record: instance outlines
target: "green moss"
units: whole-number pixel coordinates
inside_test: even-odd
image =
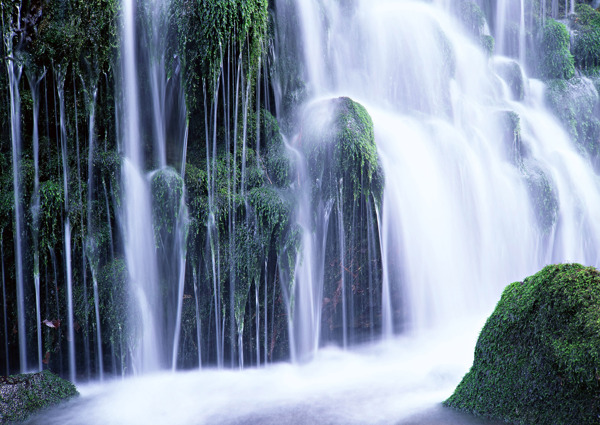
[[[543,270],[521,282],[514,282],[506,288],[498,304],[482,330],[476,346],[473,366],[445,404],[452,407],[482,416],[500,419],[511,423],[548,425],[571,424],[597,424],[600,420],[600,311],[600,273],[596,269],[575,264],[549,265]]]
[[[73,384],[58,377],[48,370],[38,373],[17,375],[6,377],[0,377],[0,423],[7,423],[19,421],[23,421],[33,414],[43,409],[60,403],[70,398],[77,396],[78,392]]]
[[[569,50],[570,39],[568,31],[565,25],[549,18],[543,29],[540,50],[540,73],[543,79],[568,79],[573,77],[575,73],[574,60]]]
[[[342,97],[319,105],[305,117],[305,125],[301,142],[306,153],[310,174],[316,185],[314,189],[321,192],[324,198],[335,198],[338,193],[338,185],[342,182],[345,193],[345,199],[351,202],[355,201],[362,196],[368,196],[373,188],[379,187],[372,183],[383,180],[374,139],[373,123],[370,116],[363,106],[347,97]],[[381,199],[382,194],[378,191],[372,195],[377,199]],[[323,121],[322,116],[331,117]]]
[[[262,52],[262,43],[266,35],[268,20],[268,0],[177,0],[172,3],[170,12],[173,29],[178,35],[180,45],[178,49],[184,65],[188,95],[188,102],[198,102],[202,97],[203,79],[209,82],[208,89],[212,90],[211,86],[219,72],[222,61],[233,60],[240,52],[244,57],[244,65],[249,73],[254,69]],[[190,99],[191,92],[200,93],[197,99]],[[231,46],[229,60],[226,55]]]

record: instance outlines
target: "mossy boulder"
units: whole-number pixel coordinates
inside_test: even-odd
[[[48,371],[43,371],[38,373],[17,375],[6,377],[0,377],[0,423],[3,424],[25,420],[34,413],[42,409],[58,404],[63,401],[78,395],[76,388],[71,382],[62,379]]]
[[[549,265],[524,281],[510,284],[505,290],[495,310],[483,328],[476,345],[473,365],[453,394],[445,403],[451,407],[486,417],[498,419],[511,423],[544,425],[577,424],[600,424],[600,273],[597,269],[576,264]]]

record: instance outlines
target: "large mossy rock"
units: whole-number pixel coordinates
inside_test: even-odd
[[[62,379],[48,371],[43,371],[38,373],[17,375],[6,377],[0,377],[0,424],[22,421],[29,417],[32,414],[42,409],[58,404],[63,401],[78,395],[76,388],[71,382]]]
[[[522,282],[514,282],[506,288],[495,310],[483,328],[476,346],[473,365],[453,394],[446,402],[448,406],[479,415],[518,424],[541,425],[577,424],[582,425],[600,423],[600,271],[574,263],[548,266]]]

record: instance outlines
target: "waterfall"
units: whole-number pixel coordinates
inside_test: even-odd
[[[9,343],[8,331],[7,310],[6,283],[4,253],[4,246],[3,235],[1,235],[0,240],[0,258],[1,262],[2,282],[3,306],[3,320],[4,342],[4,347],[6,355],[5,358],[6,374],[8,374],[10,370],[10,366],[9,349],[8,351]]]
[[[34,176],[33,203],[31,209],[33,234],[34,256],[34,268],[33,272],[34,280],[36,307],[37,350],[38,354],[38,370],[42,371],[42,339],[40,285],[39,243],[39,222],[40,206],[39,183],[39,133],[38,124],[40,103],[39,102],[39,85],[45,75],[45,71],[39,78],[33,71],[26,72],[30,87],[33,104],[33,132],[32,136],[33,142],[34,166]]]
[[[543,85],[530,79],[531,91],[523,102],[513,100],[501,87],[506,82],[492,72],[484,53],[457,25],[452,17],[435,5],[416,2],[364,1],[343,7],[336,2],[296,2],[303,48],[299,53],[311,99],[347,95],[365,105],[375,124],[375,135],[386,178],[381,224],[384,269],[383,320],[384,328],[423,330],[461,317],[464,312],[486,310],[496,300],[505,284],[531,274],[549,262],[577,261],[598,266],[600,233],[593,218],[600,207],[597,178],[588,160],[583,157],[543,104]],[[521,138],[530,151],[527,158],[513,159],[503,133],[505,111],[512,111],[520,118]],[[305,234],[303,242],[304,261],[296,283],[307,290],[315,284],[308,270],[321,267],[310,252],[314,244]],[[541,178],[556,197],[557,212],[541,210],[531,185]],[[320,309],[314,309],[310,316],[294,323],[297,334],[312,328],[313,321],[319,322]],[[296,301],[297,315],[304,304],[320,300],[312,295],[318,288],[306,293],[299,292]],[[519,26],[524,26],[524,7],[520,1],[514,15]],[[511,2],[498,2],[497,32],[503,30],[501,9]],[[550,228],[540,224],[539,217],[547,213]],[[404,319],[394,315],[404,309]],[[278,3],[278,9],[287,7],[284,1]],[[453,59],[448,64],[448,50]]]
[[[123,0],[123,28],[121,36],[121,94],[124,107],[119,120],[123,130],[120,138],[125,157],[122,169],[124,202],[122,226],[125,237],[125,249],[133,296],[137,304],[131,318],[130,326],[135,335],[132,342],[136,349],[132,350],[134,369],[140,373],[167,367],[175,368],[178,360],[184,291],[186,257],[187,215],[183,174],[185,168],[188,128],[186,107],[181,82],[181,69],[177,58],[169,63],[172,68],[168,76],[166,49],[170,1],[155,0],[146,4]],[[146,21],[149,25],[138,25]]]
[[[123,177],[124,218],[122,222],[124,227],[125,247],[130,282],[137,304],[138,316],[131,320],[138,326],[136,338],[141,341],[136,345],[133,361],[133,369],[139,373],[155,370],[160,366],[158,327],[162,319],[155,317],[154,306],[158,305],[157,261],[154,243],[151,210],[151,200],[148,182],[144,174],[144,161],[142,145],[139,137],[141,129],[140,124],[140,110],[138,90],[136,34],[136,2],[132,0],[125,0],[123,4],[121,46],[121,60],[123,108],[121,143],[125,156],[122,173]]]
[[[15,226],[15,248],[17,291],[17,303],[19,352],[20,368],[21,372],[26,372],[28,368],[27,343],[27,335],[25,311],[25,295],[23,261],[24,252],[23,241],[23,214],[21,202],[21,180],[20,173],[22,148],[21,143],[21,102],[19,88],[20,79],[22,74],[23,66],[13,55],[12,36],[7,36],[7,47],[8,56],[6,63],[8,71],[10,102],[12,158]]]
[[[85,256],[90,267],[92,277],[95,319],[96,323],[96,351],[98,370],[98,377],[101,382],[104,378],[104,371],[102,338],[100,310],[100,302],[98,284],[98,276],[99,258],[98,245],[94,233],[97,230],[93,221],[92,204],[94,197],[95,188],[94,183],[94,168],[93,164],[95,149],[95,119],[97,95],[97,82],[93,81],[88,89],[84,87],[85,97],[88,113],[88,163],[87,172],[88,176],[87,185],[87,224],[86,249]],[[104,184],[107,215],[110,211],[106,194],[106,187]],[[109,220],[109,233],[112,239],[112,234]]]
[[[76,368],[75,361],[76,357],[75,342],[75,329],[73,291],[71,232],[70,215],[69,190],[69,171],[67,142],[68,138],[67,131],[65,104],[65,95],[64,86],[66,75],[66,71],[65,66],[58,64],[54,71],[57,81],[57,91],[59,102],[60,145],[61,149],[65,216],[64,225],[64,243],[65,263],[67,286],[67,311],[69,370],[69,378],[73,383],[76,379]]]

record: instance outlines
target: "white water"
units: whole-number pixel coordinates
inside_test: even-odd
[[[374,121],[376,141],[386,177],[381,229],[384,254],[384,285],[399,289],[400,299],[382,300],[393,309],[408,309],[406,326],[415,331],[436,326],[467,312],[487,313],[506,284],[533,273],[549,262],[576,261],[591,265],[599,265],[600,230],[595,222],[600,206],[598,177],[543,104],[543,85],[531,80],[531,89],[524,102],[511,101],[506,85],[494,72],[484,53],[444,11],[422,1],[364,1],[348,10],[335,1],[326,1],[319,7],[315,1],[298,2],[304,48],[303,57],[310,92],[314,98],[349,96],[365,105]],[[501,112],[511,109],[520,115],[523,143],[532,152],[527,160],[543,169],[557,192],[560,207],[557,223],[546,236],[538,226],[523,171],[512,162],[503,136]],[[439,33],[444,34],[455,56],[456,72],[450,80],[442,73],[448,59]],[[298,299],[296,303],[313,303],[312,299]],[[308,280],[296,284],[309,286],[314,283]]]
[[[185,257],[187,214],[180,198],[168,210],[175,215],[176,238],[168,244],[155,240],[156,217],[153,217],[153,202],[162,202],[152,197],[151,182],[154,171],[169,172],[169,164],[183,173],[187,140],[187,115],[179,78],[179,65],[175,63],[172,77],[167,80],[165,51],[169,0],[153,0],[146,4],[132,0],[122,0],[121,67],[123,107],[122,113],[120,141],[125,157],[122,169],[122,183],[124,204],[122,222],[130,286],[135,300],[129,325],[128,351],[134,373],[145,373],[168,367],[176,368],[181,324],[183,286],[185,279]],[[145,99],[142,84],[149,83],[149,99]],[[142,102],[149,102],[151,107],[147,109]],[[137,26],[141,19],[147,25]],[[136,27],[147,30],[137,32]],[[152,128],[147,128],[150,119]],[[144,45],[147,50],[137,48]],[[167,142],[171,145],[168,153]],[[167,290],[161,291],[162,284]]]
[[[39,184],[39,135],[38,124],[40,100],[39,93],[39,85],[45,74],[45,70],[41,77],[32,72],[28,73],[26,72],[31,92],[33,107],[33,130],[32,134],[34,163],[34,188],[32,196],[33,200],[31,209],[33,234],[34,256],[33,274],[34,280],[36,307],[37,350],[38,356],[38,370],[42,371],[42,337],[40,287],[39,247],[39,221],[40,207]]]
[[[24,250],[22,242],[23,222],[23,210],[21,202],[21,179],[19,173],[22,152],[21,139],[21,103],[19,85],[23,67],[13,56],[12,34],[8,34],[5,41],[8,56],[6,62],[8,76],[10,103],[12,160],[15,228],[15,256],[16,266],[15,270],[17,285],[17,323],[19,346],[20,371],[25,373],[28,369],[27,348],[27,334],[25,312],[25,295],[23,262]]]
[[[82,398],[50,413],[38,423],[134,424],[361,423],[410,423],[412,416],[433,407],[449,395],[471,364],[473,347],[483,321],[506,284],[532,274],[548,262],[573,261],[599,265],[600,230],[594,218],[600,216],[599,180],[543,104],[543,84],[531,80],[523,103],[512,101],[505,83],[496,76],[485,55],[446,13],[432,5],[414,1],[357,1],[354,10],[341,10],[337,0],[324,0],[321,5],[308,0],[298,3],[302,19],[307,79],[312,99],[348,95],[364,104],[373,118],[379,152],[386,176],[385,198],[380,221],[384,262],[384,293],[389,335],[407,325],[412,334],[345,353],[332,348],[319,351],[311,363],[299,365],[282,364],[238,372],[208,370],[203,372],[152,375],[99,387],[82,387]],[[515,110],[521,118],[522,142],[530,151],[528,160],[543,170],[552,182],[560,204],[557,222],[547,235],[539,229],[522,170],[516,166],[504,139],[500,112]],[[319,343],[321,264],[312,262],[322,242],[307,230],[303,239],[305,257],[298,272],[296,310],[307,313],[290,324],[291,343],[306,346],[298,352],[313,351]],[[124,169],[131,192],[125,192],[129,208],[146,201],[148,184],[139,164],[126,159]],[[451,80],[439,70],[447,67],[437,31],[443,31],[456,57],[456,70]],[[128,237],[149,233],[146,223],[138,229],[140,218],[131,211],[127,217]],[[135,137],[137,108],[128,93],[130,113],[124,134]],[[138,83],[125,64],[125,93]],[[394,322],[392,311],[406,308],[406,323]],[[129,263],[134,277],[145,266],[156,263]],[[141,303],[142,315],[151,313],[151,301]],[[127,249],[152,245],[154,240],[145,239]],[[133,46],[125,36],[124,48],[135,58]],[[221,323],[219,312],[215,311],[215,322]],[[325,222],[331,212],[324,206]],[[323,28],[323,12],[329,27]],[[157,341],[150,333],[147,341]]]
[[[433,424],[426,412],[423,419],[412,419],[423,411],[427,412],[450,394],[472,361],[472,348],[481,322],[476,321],[460,324],[462,332],[458,335],[442,330],[435,333],[426,333],[417,338],[410,337],[362,348],[352,352],[329,348],[320,351],[312,362],[302,365],[282,363],[259,369],[248,369],[241,371],[206,370],[194,372],[152,375],[109,383],[101,386],[80,386],[81,397],[30,422],[43,424],[118,425],[149,425],[156,424],[185,425],[283,424],[296,425],[323,424]],[[470,418],[459,417],[457,424],[481,423]]]
[[[127,347],[132,359],[134,372],[139,373],[157,370],[160,365],[159,355],[158,320],[153,313],[158,303],[158,274],[152,224],[152,212],[148,181],[144,174],[144,161],[142,144],[139,138],[141,129],[136,56],[136,2],[132,0],[123,0],[123,22],[121,39],[123,115],[122,124],[121,147],[126,155],[123,164],[123,199],[125,200],[123,221],[125,240],[125,248],[130,284],[137,302],[137,314],[131,320],[135,325],[139,342],[135,347]]]

